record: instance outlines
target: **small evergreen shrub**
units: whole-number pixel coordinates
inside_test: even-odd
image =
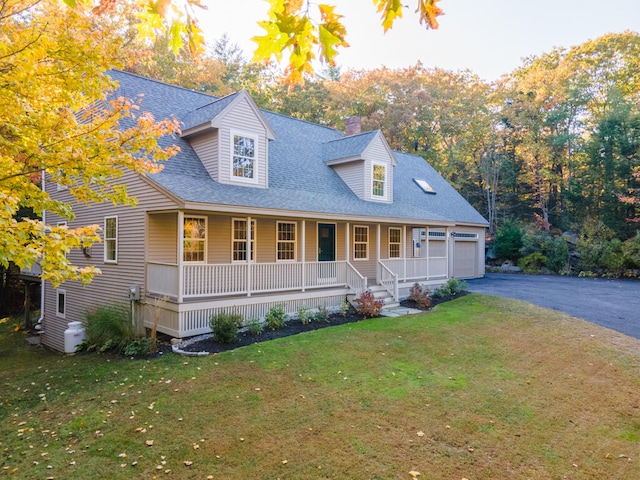
[[[467,290],[468,286],[466,282],[453,278],[449,278],[446,283],[439,288],[434,291],[433,296],[439,298],[454,296]]]
[[[235,313],[228,313],[222,312],[212,316],[210,319],[210,327],[217,342],[224,343],[235,343],[238,339],[238,330],[242,323],[242,315]]]
[[[317,322],[324,323],[328,323],[329,321],[329,312],[326,306],[320,305],[317,308],[317,312],[314,314],[313,319]]]
[[[430,307],[432,302],[429,293],[429,289],[424,289],[419,283],[415,283],[410,289],[410,293],[407,299],[416,303],[419,308],[426,308]]]
[[[498,229],[496,233],[494,245],[494,253],[498,259],[517,261],[520,257],[520,250],[523,246],[523,241],[524,231],[518,222],[513,220],[506,220]]]
[[[359,296],[354,300],[356,312],[364,318],[367,318],[379,316],[381,310],[384,304],[383,300],[375,298],[374,294],[370,290],[366,290]]]
[[[622,247],[622,251],[625,264],[626,267],[632,269],[640,269],[640,231],[638,231],[635,236],[623,242]]]
[[[263,333],[264,329],[264,325],[260,320],[260,319],[256,317],[252,317],[246,324],[247,327],[250,333],[255,336],[258,336]]]
[[[345,299],[340,305],[339,310],[339,314],[344,317],[345,316],[348,314],[351,308],[351,304],[347,301]]]
[[[310,308],[303,306],[299,308],[297,312],[298,318],[303,325],[307,325],[308,324],[312,321],[314,316]]]
[[[522,258],[518,261],[518,265],[524,273],[533,274],[539,273],[542,269],[546,267],[547,263],[547,257],[540,252],[535,252]]]
[[[284,328],[287,316],[283,305],[276,305],[270,309],[265,318],[266,324],[271,330],[275,330],[279,329]]]

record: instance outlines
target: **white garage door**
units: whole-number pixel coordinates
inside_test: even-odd
[[[456,241],[454,244],[454,278],[472,278],[477,276],[477,266],[478,242],[472,241]]]

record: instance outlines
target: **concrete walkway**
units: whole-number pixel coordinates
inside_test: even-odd
[[[640,282],[629,280],[612,280],[558,276],[511,274],[499,274],[489,273],[484,278],[468,280],[468,291],[512,298],[529,302],[544,307],[560,311],[636,338],[640,338]]]

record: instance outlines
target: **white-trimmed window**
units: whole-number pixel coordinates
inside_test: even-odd
[[[354,226],[354,252],[353,252],[355,260],[368,260],[368,250],[369,226]]]
[[[184,218],[183,241],[183,262],[205,262],[206,257],[207,235],[207,218],[198,216],[189,216]]]
[[[373,198],[383,199],[387,199],[387,168],[385,164],[376,163],[372,163],[372,187],[371,193]]]
[[[277,260],[288,261],[296,261],[296,222],[289,222],[277,221],[277,236],[276,240],[277,246]]]
[[[66,314],[66,291],[62,289],[56,289],[56,317],[65,318]]]
[[[104,263],[117,263],[117,246],[118,224],[118,216],[111,216],[109,217],[105,217],[104,222]]]
[[[232,219],[232,258],[234,262],[242,262],[247,261],[247,220],[243,219]],[[254,261],[256,257],[255,253],[256,225],[255,220],[251,220],[251,260]]]
[[[255,137],[234,133],[232,133],[232,178],[236,179],[252,181],[257,181],[256,168],[256,147],[257,141]]]
[[[389,251],[388,258],[400,258],[401,254],[401,229],[396,227],[390,227],[388,232],[389,238]]]

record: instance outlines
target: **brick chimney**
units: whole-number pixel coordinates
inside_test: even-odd
[[[345,121],[345,134],[348,136],[356,135],[360,134],[362,130],[361,117],[357,116],[348,117]]]

